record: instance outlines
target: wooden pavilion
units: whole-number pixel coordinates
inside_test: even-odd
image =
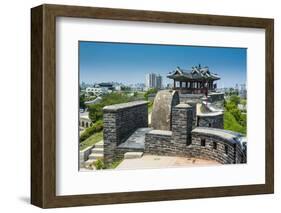
[[[203,67],[202,68],[200,64],[198,66],[192,67],[192,70],[184,70],[179,67],[178,67],[173,71],[169,73],[167,77],[174,80],[173,87],[173,89],[178,91],[183,94],[203,94],[207,95],[209,91],[213,91],[217,88],[217,84],[213,82],[220,79],[220,77],[216,74],[210,72],[208,67]]]

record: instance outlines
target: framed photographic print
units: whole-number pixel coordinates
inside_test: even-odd
[[[31,204],[44,208],[184,199],[273,193],[274,189],[274,25],[273,19],[177,13],[55,5],[42,5],[31,9],[31,101],[32,111],[31,124]]]

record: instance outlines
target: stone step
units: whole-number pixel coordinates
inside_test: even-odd
[[[93,153],[89,155],[88,158],[93,160],[94,159],[101,159],[102,161],[103,157],[103,153]]]
[[[98,159],[90,159],[86,161],[85,161],[84,165],[86,169],[95,169],[94,164],[97,160]]]
[[[96,148],[96,147],[92,149],[91,152],[92,153],[98,153],[96,154],[100,153],[103,154],[104,153],[104,149],[102,148]]]
[[[124,154],[124,159],[130,159],[141,158],[143,156],[143,152],[128,152]]]
[[[103,148],[104,146],[103,140],[101,141],[100,141],[93,146],[96,148]]]

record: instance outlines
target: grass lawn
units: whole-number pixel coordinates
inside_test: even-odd
[[[233,131],[238,132],[244,134],[246,134],[246,127],[241,126],[236,120],[234,116],[229,112],[225,111],[224,114],[224,129]]]
[[[103,131],[99,132],[98,132],[94,134],[85,140],[80,143],[80,150],[82,150],[88,147],[89,146],[93,145],[98,142],[102,140],[103,138]]]

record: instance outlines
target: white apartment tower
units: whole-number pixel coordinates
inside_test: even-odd
[[[154,73],[148,73],[150,74],[146,74],[146,88],[148,89],[152,88],[161,89],[162,87],[162,76],[160,75],[158,75]]]

